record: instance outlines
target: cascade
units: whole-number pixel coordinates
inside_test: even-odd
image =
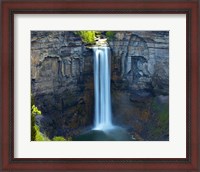
[[[110,87],[111,69],[110,48],[108,47],[93,47],[94,55],[94,81],[95,101],[95,112],[94,125],[94,129],[99,130],[105,130],[113,128],[112,121],[111,99]]]

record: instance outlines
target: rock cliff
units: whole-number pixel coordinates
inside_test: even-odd
[[[32,93],[35,98],[35,102],[43,114],[43,117],[38,117],[37,122],[41,126],[41,130],[47,134],[50,138],[56,135],[62,135],[66,137],[79,133],[81,128],[92,125],[93,121],[94,104],[93,67],[93,51],[85,46],[78,35],[73,32],[63,31],[31,31],[31,77]],[[120,106],[118,99],[125,97],[126,103],[126,108],[131,108],[135,102],[145,102],[150,98],[157,96],[168,96],[169,86],[169,33],[161,31],[129,31],[123,32],[119,31],[115,33],[115,37],[107,42],[111,48],[112,66],[112,101],[113,107]],[[115,117],[116,110],[113,111]],[[134,112],[130,110],[131,114]]]
[[[113,69],[113,80],[117,82],[121,80],[123,81],[127,81],[128,88],[131,93],[131,99],[136,101],[149,96],[163,94],[168,96],[169,82],[169,36],[168,32],[159,32],[147,31],[149,32],[141,31],[134,31],[132,32],[117,32],[114,39],[109,42],[112,51]],[[119,78],[115,80],[114,78]]]

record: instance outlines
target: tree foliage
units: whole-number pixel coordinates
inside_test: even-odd
[[[108,40],[112,40],[114,38],[115,32],[111,31],[107,31],[106,33],[106,37]]]
[[[45,140],[41,132],[40,131],[39,126],[35,125],[34,127],[36,132],[35,137],[35,141],[44,141]]]
[[[98,38],[102,38],[101,37],[109,39],[107,40],[112,40],[114,38],[115,32],[111,31],[102,32],[100,31],[78,31],[74,33],[78,35],[79,35],[84,43],[89,44],[95,44],[96,40],[94,39]]]
[[[32,113],[36,115],[41,115],[41,111],[39,110],[38,109],[35,105],[32,105]]]
[[[36,122],[35,117],[37,115],[41,115],[41,111],[34,105],[35,101],[34,103],[34,98],[32,94],[31,95],[31,141],[41,141],[45,139],[43,137],[39,130],[39,126],[38,126],[34,123]]]
[[[95,31],[77,31],[76,34],[77,34],[81,37],[83,42],[87,44],[94,44],[95,42]]]

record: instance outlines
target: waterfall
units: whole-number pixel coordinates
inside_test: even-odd
[[[111,129],[113,127],[112,122],[112,118],[111,101],[110,84],[111,68],[110,70],[111,65],[110,52],[110,48],[108,47],[93,47],[94,55],[94,79],[95,99],[95,114],[94,125],[94,129],[101,130]]]

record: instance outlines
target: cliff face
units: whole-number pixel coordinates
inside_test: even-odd
[[[92,50],[86,48],[82,43],[81,39],[72,32],[32,32],[31,39],[31,66],[32,88],[32,94],[34,95],[36,103],[41,110],[44,117],[38,121],[42,123],[41,128],[43,130],[51,137],[55,135],[64,135],[68,130],[72,129],[74,130],[80,126],[84,126],[92,123],[93,105],[93,62],[92,60],[93,54]],[[78,131],[70,131],[72,134]]]
[[[131,99],[136,101],[141,98],[145,98],[149,96],[163,94],[168,96],[169,80],[169,41],[168,43],[169,37],[168,32],[143,32],[119,32],[114,36],[117,38],[109,42],[112,52],[113,63],[114,65],[112,70],[113,72],[113,78],[117,78],[120,80],[127,81],[129,90],[131,93]]]
[[[78,132],[79,128],[93,124],[94,101],[93,80],[93,51],[85,47],[79,36],[71,32],[59,31],[31,31],[31,67],[32,93],[35,97],[35,101],[38,107],[42,111],[43,115],[42,119],[37,119],[38,123],[42,123],[42,130],[46,132],[51,138],[55,135],[64,135],[70,131],[71,134]],[[169,37],[168,32],[132,31],[125,32],[116,32],[115,37],[108,42],[111,49],[112,67],[112,102],[113,106],[120,106],[118,99],[125,96],[121,92],[126,94],[125,98],[127,101],[127,108],[132,107],[134,102],[144,102],[154,96],[167,96],[169,88]]]

